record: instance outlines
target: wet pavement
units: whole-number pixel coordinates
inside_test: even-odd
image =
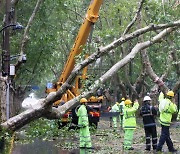
[[[44,141],[39,139],[35,139],[34,142],[26,144],[17,144],[17,142],[14,146],[12,154],[79,154],[80,152],[80,150],[79,149],[67,150],[60,149],[60,148],[56,146],[57,142],[58,141]]]

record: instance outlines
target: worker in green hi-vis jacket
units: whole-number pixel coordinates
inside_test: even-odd
[[[117,102],[112,106],[112,110],[111,108],[110,112],[115,112],[113,113],[119,112],[119,103]],[[117,128],[117,123],[118,117],[117,116],[113,116],[112,118],[114,130],[115,129]]]
[[[161,92],[159,97],[160,103],[159,105],[160,117],[159,121],[161,125],[161,133],[158,145],[157,146],[157,152],[161,152],[164,144],[166,141],[167,146],[169,150],[169,152],[173,152],[171,153],[177,152],[177,149],[175,149],[172,141],[170,135],[170,128],[172,116],[175,113],[177,113],[177,107],[175,103],[174,102],[174,96],[175,96],[174,92],[170,90],[170,91],[167,92],[165,97],[164,97],[162,92]]]
[[[78,126],[80,129],[79,136],[80,134],[80,148],[92,148],[90,133],[89,128],[88,114],[87,111],[86,106],[85,104],[87,103],[87,99],[86,98],[82,98],[80,101],[81,105],[79,109],[78,110],[77,114],[78,118]]]
[[[124,150],[133,150],[134,148],[132,146],[133,137],[134,131],[136,128],[136,116],[135,114],[139,106],[139,102],[138,104],[137,99],[134,104],[133,106],[131,100],[127,99],[126,101],[125,99],[124,105],[125,103],[124,110],[123,124],[124,134],[124,144],[123,146]]]
[[[119,106],[119,110],[120,114],[119,116],[120,126],[122,129],[123,125],[123,112],[125,99],[124,96],[122,99],[121,97],[121,102]]]

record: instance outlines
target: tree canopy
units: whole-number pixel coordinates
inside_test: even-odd
[[[134,96],[141,99],[145,94],[150,93],[156,95],[159,89],[165,91],[172,88],[177,94],[180,86],[179,75],[180,75],[179,64],[179,32],[180,23],[179,18],[180,14],[178,1],[168,2],[163,2],[154,0],[150,1],[146,1],[142,0],[137,3],[135,0],[131,1],[107,1],[105,0],[101,8],[99,18],[93,29],[92,34],[83,50],[83,54],[87,53],[91,56],[83,61],[80,54],[77,58],[75,68],[64,85],[58,91],[41,100],[38,106],[28,110],[2,124],[4,126],[14,130],[29,122],[28,118],[32,120],[48,114],[55,118],[61,116],[67,111],[75,105],[82,96],[87,97],[91,96],[100,87],[110,89],[114,95],[114,99],[117,100],[122,96],[127,95]],[[37,2],[18,1],[14,4],[15,12],[15,20],[25,26],[24,30],[20,32],[12,32],[10,41],[11,43],[11,55],[23,54],[27,54],[27,61],[24,65],[19,61],[15,60],[11,61],[17,65],[16,75],[14,79],[14,89],[18,90],[19,86],[25,93],[29,93],[27,88],[37,84],[41,89],[36,93],[41,97],[45,97],[45,87],[47,82],[57,81],[66,61],[68,55],[86,12],[89,2],[68,0],[50,1],[37,0]],[[88,88],[88,91],[82,91],[82,95],[70,101],[58,110],[51,108],[54,101],[60,99],[65,90],[72,84],[77,73],[88,64],[88,71],[89,79],[92,79],[92,86]],[[22,120],[24,117],[24,122],[20,123],[17,119]]]

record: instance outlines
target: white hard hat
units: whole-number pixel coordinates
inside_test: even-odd
[[[143,100],[144,101],[151,101],[151,98],[149,96],[145,96]]]

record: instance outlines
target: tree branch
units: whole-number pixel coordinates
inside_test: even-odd
[[[142,0],[139,2],[139,6],[133,19],[126,28],[124,32],[123,31],[123,35],[127,34],[130,29],[133,25],[137,19],[139,15],[142,8],[143,4],[145,1],[146,0]]]
[[[32,14],[31,17],[30,17],[26,27],[25,28],[24,33],[21,44],[20,53],[21,56],[19,58],[16,64],[15,63],[16,70],[18,70],[20,66],[23,62],[22,61],[22,57],[24,53],[25,47],[27,43],[28,39],[29,41],[28,34],[30,29],[30,25],[31,26],[36,14],[39,9],[40,5],[43,0],[37,0],[37,2]]]

